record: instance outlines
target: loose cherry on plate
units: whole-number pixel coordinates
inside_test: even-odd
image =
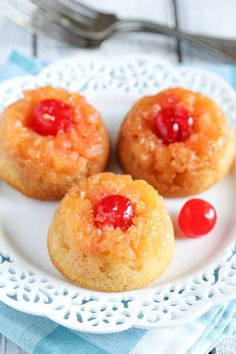
[[[160,138],[164,144],[171,144],[171,143],[184,141],[192,134],[193,130],[193,119],[187,110],[183,105],[179,104],[170,104],[161,108],[159,112],[155,116],[153,120],[154,131],[158,138]]]
[[[47,99],[39,102],[34,108],[31,119],[30,123],[30,127],[36,132],[41,135],[45,136],[50,135],[56,136],[59,130],[66,132],[72,122],[73,112],[72,108],[61,100],[53,99]]]
[[[126,197],[121,195],[108,195],[101,199],[97,204],[94,209],[94,219],[97,226],[107,225],[112,226],[115,228],[120,227],[121,231],[126,231],[132,224],[132,219],[134,215],[134,207],[130,200]]]
[[[204,235],[208,233],[212,230],[215,225],[217,218],[216,210],[211,204],[204,200],[200,199],[192,199],[185,203],[180,212],[178,221],[180,227],[186,236],[192,238],[196,238]]]

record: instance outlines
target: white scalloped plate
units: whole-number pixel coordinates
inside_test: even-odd
[[[47,252],[46,241],[48,227],[57,203],[42,202],[26,198],[5,184],[0,183],[0,213],[2,228],[0,235],[0,300],[18,310],[37,315],[45,316],[66,327],[77,330],[98,333],[107,333],[125,330],[133,326],[142,328],[165,327],[181,324],[199,316],[211,306],[217,303],[230,300],[236,296],[236,239],[235,218],[236,202],[235,198],[236,180],[236,172],[233,168],[229,175],[217,185],[200,196],[213,203],[218,213],[218,221],[216,227],[208,236],[197,239],[177,238],[173,262],[165,275],[146,289],[122,293],[102,293],[79,288],[65,281],[52,265]],[[48,84],[82,92],[102,113],[114,147],[119,126],[125,114],[136,99],[142,95],[151,94],[167,87],[178,85],[200,91],[210,96],[222,106],[233,125],[236,120],[236,95],[229,85],[219,78],[205,71],[188,68],[174,68],[159,60],[148,56],[122,57],[112,61],[99,57],[78,56],[61,61],[46,68],[36,77],[28,76],[12,80],[0,85],[0,109],[22,96],[22,90]],[[186,199],[165,200],[174,220]],[[114,157],[111,170],[119,171]],[[176,229],[177,237],[180,232]]]

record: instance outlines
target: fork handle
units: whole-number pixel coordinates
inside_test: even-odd
[[[222,58],[228,61],[236,63],[236,40],[230,39],[217,38],[213,38],[205,36],[192,34],[173,28],[167,26],[152,22],[140,20],[119,20],[115,25],[113,29],[115,33],[126,32],[142,32],[157,33],[175,37],[195,46],[204,48],[209,51]]]

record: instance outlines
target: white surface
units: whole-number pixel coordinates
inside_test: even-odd
[[[236,245],[235,202],[231,196],[235,194],[236,182],[236,172],[234,168],[231,173],[218,184],[200,196],[214,204],[218,214],[218,221],[214,230],[207,236],[195,240],[183,238],[176,227],[176,243],[173,262],[165,275],[155,283],[144,289],[122,293],[101,293],[80,288],[68,283],[56,270],[50,262],[47,250],[47,234],[51,218],[58,203],[36,201],[25,197],[4,183],[0,184],[0,206],[2,229],[0,236],[0,261],[1,277],[0,300],[19,310],[37,315],[45,316],[69,328],[96,333],[110,333],[126,329],[134,326],[144,328],[175,326],[190,321],[199,316],[214,304],[231,299],[235,296],[236,278],[236,270],[234,266],[236,259],[235,249]],[[32,88],[49,84],[56,87],[64,87],[68,89],[82,92],[101,112],[112,142],[114,155],[110,169],[119,172],[119,167],[115,158],[115,150],[116,140],[120,125],[126,113],[137,98],[173,86],[180,86],[199,91],[213,98],[223,109],[234,127],[236,120],[236,95],[229,85],[219,78],[203,70],[175,68],[151,56],[116,57],[116,60],[95,56],[80,55],[54,64],[44,70],[37,76],[14,79],[0,85],[0,104],[2,108],[21,97],[23,89]],[[178,198],[165,201],[175,224],[179,210],[187,198]],[[123,301],[128,301],[129,305],[125,306]]]
[[[235,0],[228,0],[224,1],[220,0],[177,0],[180,20],[180,27],[189,31],[215,34],[216,33],[223,36],[231,36],[236,38],[236,29],[235,22],[236,4]],[[175,45],[175,41],[168,39],[161,39],[151,36],[131,36],[131,39],[124,38],[117,43],[118,47],[113,47],[110,43],[106,44],[104,49],[114,51],[114,54],[129,51],[152,52],[165,58],[169,61],[176,61],[177,57],[174,51]],[[0,64],[4,62],[5,59],[13,48],[18,49],[28,54],[32,53],[31,40],[31,36],[24,30],[2,16],[0,10],[0,47],[1,51]],[[130,0],[126,2],[125,7],[132,9],[131,12],[136,11],[140,18],[144,12],[148,12],[147,16],[152,16],[161,20],[166,23],[173,24],[172,0],[152,0],[149,9],[146,5],[146,1],[142,0]],[[46,57],[50,59],[58,59],[65,55],[76,52],[76,49],[71,48],[53,41],[40,38],[38,54],[42,57]],[[184,62],[193,63],[202,63],[215,61],[219,62],[206,53],[191,48],[183,45],[183,58]],[[235,335],[217,347],[217,351],[221,354],[236,354],[236,332]],[[24,353],[10,342],[2,338],[0,346],[0,353],[15,354]],[[119,2],[115,0],[95,0],[93,1],[107,7],[107,5],[116,7]]]

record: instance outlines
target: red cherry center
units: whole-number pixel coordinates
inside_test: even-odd
[[[94,209],[94,218],[95,222],[98,226],[107,225],[112,226],[115,228],[119,227],[122,231],[126,231],[132,224],[132,219],[134,216],[134,207],[130,200],[126,197],[121,195],[109,195],[101,199],[97,204]]]
[[[56,136],[59,130],[66,132],[72,122],[73,111],[71,107],[62,101],[55,99],[47,99],[39,102],[34,108],[31,119],[30,125],[33,130],[39,134],[44,136],[51,135]]]
[[[171,104],[173,105],[168,105],[161,108],[154,118],[153,122],[154,127],[154,131],[158,138],[160,138],[164,144],[171,144],[171,143],[184,141],[192,134],[193,130],[193,119],[187,110],[183,105],[179,104]]]
[[[182,230],[186,236],[192,238],[199,237],[208,233],[212,230],[217,220],[217,216],[215,208],[208,202],[201,199],[192,199],[186,202],[180,212],[179,217],[179,225]]]

